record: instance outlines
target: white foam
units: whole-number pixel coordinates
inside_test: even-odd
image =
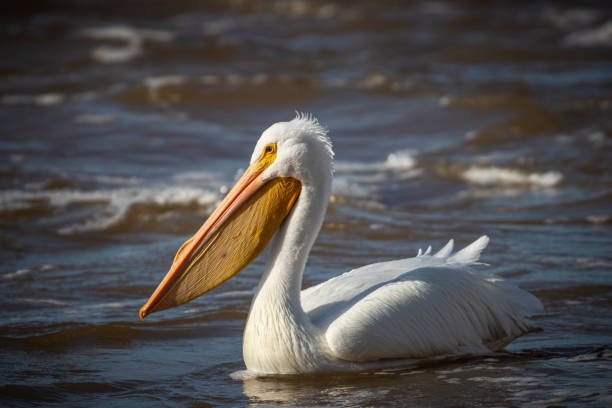
[[[84,191],[80,190],[51,190],[33,191],[9,190],[0,192],[0,211],[9,211],[43,205],[48,205],[56,208],[60,211],[73,204],[88,205],[103,204],[101,211],[98,206],[92,209],[94,213],[90,218],[59,228],[58,232],[62,234],[71,234],[80,232],[104,230],[115,226],[125,219],[130,209],[139,204],[154,205],[161,207],[195,205],[206,207],[214,204],[219,200],[220,196],[218,192],[199,188],[184,186],[162,186],[121,188],[110,190]]]
[[[390,177],[396,180],[400,180],[417,177],[423,170],[416,168],[415,150],[406,149],[390,153],[384,161],[376,162],[336,162],[335,167],[335,175],[332,185],[332,202],[341,202],[346,198],[359,200],[358,204],[377,209],[384,208],[378,201],[378,192],[382,183],[387,183]]]
[[[593,352],[583,354],[573,357],[567,359],[568,362],[580,362],[603,361],[612,361],[612,349],[607,347],[603,348]]]
[[[332,193],[333,195],[349,197],[358,198],[365,198],[370,196],[374,193],[373,188],[361,185],[353,181],[346,177],[338,176],[333,179],[332,186]]]
[[[123,221],[132,207],[138,204],[155,204],[160,206],[196,204],[202,206],[212,205],[220,198],[215,192],[189,187],[164,187],[160,188],[136,189],[123,189],[112,191],[107,197],[109,204],[107,210],[90,219],[61,228],[57,231],[62,234],[71,234],[81,232],[105,230],[114,226]],[[66,205],[75,201],[83,203],[90,200],[94,201],[104,195],[99,193],[78,192],[71,194],[63,194],[51,200],[56,205]]]
[[[143,81],[148,90],[149,96],[152,100],[156,100],[158,97],[158,93],[161,88],[168,86],[176,85],[180,85],[184,83],[186,79],[185,77],[178,75],[168,75],[164,76],[154,77],[147,78]]]
[[[42,305],[57,306],[62,307],[69,306],[69,304],[64,302],[53,299],[37,298],[21,298],[20,300],[27,303],[34,304]]]
[[[174,36],[171,32],[163,30],[145,29],[137,29],[132,27],[116,25],[114,26],[98,27],[86,29],[81,32],[82,37],[103,40],[117,40],[130,41],[136,38],[141,39],[151,40],[159,42],[168,42],[173,40]]]
[[[482,376],[480,377],[475,377],[467,378],[467,381],[479,382],[480,383],[486,382],[496,384],[503,384],[505,383],[513,385],[531,386],[534,385],[542,385],[543,381],[539,378],[526,376],[516,377],[509,376],[505,377],[486,377]]]
[[[29,269],[21,269],[11,273],[7,273],[2,276],[3,279],[9,280],[28,275],[33,271]]]
[[[453,101],[453,97],[449,95],[445,95],[441,97],[440,97],[438,101],[438,105],[441,107],[449,107]]]
[[[555,171],[551,171],[542,173],[526,173],[519,170],[495,167],[487,167],[473,166],[462,173],[462,177],[469,182],[481,185],[524,185],[540,187],[552,187],[556,185],[561,181],[563,177],[561,173]]]
[[[58,93],[43,93],[45,94],[33,95],[27,95],[21,94],[7,95],[3,96],[0,100],[2,103],[11,105],[20,104],[30,104],[42,106],[50,106],[60,104],[66,100],[66,96],[62,94]]]
[[[607,137],[606,138],[606,133],[602,131],[595,131],[597,132],[590,133],[587,137],[587,139],[597,147],[600,147],[604,145],[606,141]]]
[[[362,89],[369,90],[373,90],[385,88],[392,86],[392,81],[386,76],[382,74],[378,73],[372,73],[361,79],[356,83],[357,87]]]
[[[413,370],[413,371],[401,373],[400,375],[403,376],[408,375],[412,375],[425,373],[425,370]]]
[[[384,162],[365,163],[353,162],[337,162],[335,165],[335,169],[336,173],[372,172],[385,171],[399,171],[412,169],[416,164],[416,159],[413,157],[417,154],[415,150],[407,149],[405,150],[400,150],[389,154]]]
[[[364,184],[362,178],[355,178],[348,176],[337,176],[333,178],[332,187],[332,196],[329,198],[331,203],[347,204],[350,203],[354,205],[376,211],[384,209],[384,205],[379,202],[379,196],[375,185]]]
[[[245,370],[241,370],[233,372],[228,376],[234,380],[245,380],[254,379],[262,376],[262,374],[253,371]]]
[[[93,59],[101,63],[108,64],[122,63],[127,62],[140,56],[143,52],[141,42],[137,40],[130,42],[123,46],[100,46],[93,49],[90,54]]]
[[[544,18],[551,22],[555,26],[559,28],[572,28],[581,27],[595,22],[600,16],[600,14],[597,10],[585,8],[574,8],[563,10],[551,9],[546,9],[544,12]]]
[[[555,137],[555,141],[560,144],[569,144],[573,142],[576,139],[571,136],[563,134],[562,134]]]
[[[92,308],[99,309],[119,309],[127,307],[128,305],[127,303],[115,302],[109,302],[105,303],[102,303],[91,305]]]
[[[466,132],[464,136],[465,140],[470,141],[474,140],[479,136],[479,132],[475,130],[471,130],[471,131]]]
[[[79,33],[83,37],[98,40],[120,41],[124,43],[120,46],[112,45],[107,45],[99,46],[93,49],[90,54],[93,59],[99,62],[109,64],[127,62],[143,54],[143,45],[145,41],[163,42],[162,43],[173,41],[174,35],[170,32],[162,30],[140,29],[127,26],[107,26],[85,29]]]
[[[610,20],[598,27],[580,30],[573,33],[567,36],[564,41],[566,45],[573,46],[589,47],[602,46],[612,46],[612,20]]]
[[[596,224],[604,224],[610,221],[612,217],[612,216],[608,215],[590,215],[586,217],[586,219],[589,223]]]
[[[62,103],[65,99],[65,96],[61,94],[57,93],[49,93],[45,94],[39,95],[34,98],[34,100],[36,104],[45,106],[54,105]]]
[[[389,154],[385,163],[385,164],[388,169],[399,170],[404,170],[413,168],[417,164],[414,156],[417,152],[413,150],[402,150]]]
[[[391,79],[381,74],[371,74],[359,79],[350,80],[345,78],[324,78],[314,79],[300,76],[285,74],[272,75],[265,73],[246,75],[234,73],[224,74],[207,74],[199,76],[169,75],[145,79],[145,85],[155,90],[167,85],[178,85],[187,82],[213,87],[221,85],[237,87],[251,86],[255,87],[264,86],[270,83],[274,84],[293,85],[301,87],[305,81],[315,87],[326,88],[345,88],[371,90],[385,90],[398,91],[414,88],[414,83],[409,80],[400,81]],[[107,58],[109,63],[132,59],[142,54],[143,50],[141,43],[128,43],[128,46],[120,47],[104,46],[99,48],[100,55],[93,56],[101,61]],[[115,48],[117,55],[113,55]],[[158,80],[162,81],[161,85]]]

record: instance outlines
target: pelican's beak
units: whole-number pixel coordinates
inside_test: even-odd
[[[273,178],[269,180],[263,180],[261,174],[275,158],[268,157],[265,153],[251,165],[196,234],[182,245],[176,255],[169,271],[139,313],[141,320],[151,313],[177,306],[187,302],[217,287],[237,274],[255,259],[263,250],[289,213],[301,190],[301,183],[293,178]]]

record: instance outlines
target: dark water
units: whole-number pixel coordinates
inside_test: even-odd
[[[157,2],[95,1],[19,2],[0,16],[0,406],[234,406],[257,405],[322,406],[553,406],[599,407],[612,406],[612,10],[608,2],[410,2],[404,3],[275,1]],[[304,283],[308,286],[358,265],[416,254],[418,247],[439,247],[453,236],[461,246],[485,233],[493,238],[482,259],[492,265],[482,273],[495,273],[539,296],[547,310],[533,320],[543,330],[516,340],[503,354],[417,362],[399,369],[332,375],[234,380],[229,374],[242,369],[241,338],[250,300],[263,265],[259,260],[221,288],[185,306],[139,321],[137,312],[167,270],[178,246],[197,228],[246,164],[260,132],[272,123],[293,118],[294,110],[312,112],[330,129],[338,161],[334,192],[325,224],[307,266]]]

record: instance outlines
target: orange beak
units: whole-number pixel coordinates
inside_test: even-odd
[[[254,260],[263,250],[289,213],[295,202],[301,189],[301,182],[292,178],[275,178],[263,181],[261,174],[273,161],[263,156],[251,165],[193,237],[184,243],[178,251],[169,271],[139,313],[141,320],[151,313],[174,307],[190,301],[215,288],[233,277]]]

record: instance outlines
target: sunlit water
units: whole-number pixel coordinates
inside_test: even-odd
[[[547,2],[497,3],[416,2],[401,6],[364,2],[259,2],[201,3],[178,1],[148,4],[82,1],[70,8],[48,5],[10,10],[0,17],[0,403],[4,406],[225,406],[264,405],[315,406],[559,406],[600,407],[612,406],[612,12],[604,1],[575,8]],[[271,123],[292,118],[295,110],[314,113],[330,130],[337,158],[333,195],[324,227],[310,257],[304,280],[308,286],[365,263],[415,255],[419,248],[439,248],[451,237],[461,246],[486,233],[492,240],[483,257],[482,273],[499,275],[537,295],[547,310],[532,320],[541,330],[518,339],[504,353],[405,362],[393,368],[344,374],[234,379],[231,374],[244,369],[240,342],[251,298],[263,266],[259,259],[229,283],[189,304],[139,321],[137,312],[167,270],[178,246],[200,225],[247,163],[258,135]]]

